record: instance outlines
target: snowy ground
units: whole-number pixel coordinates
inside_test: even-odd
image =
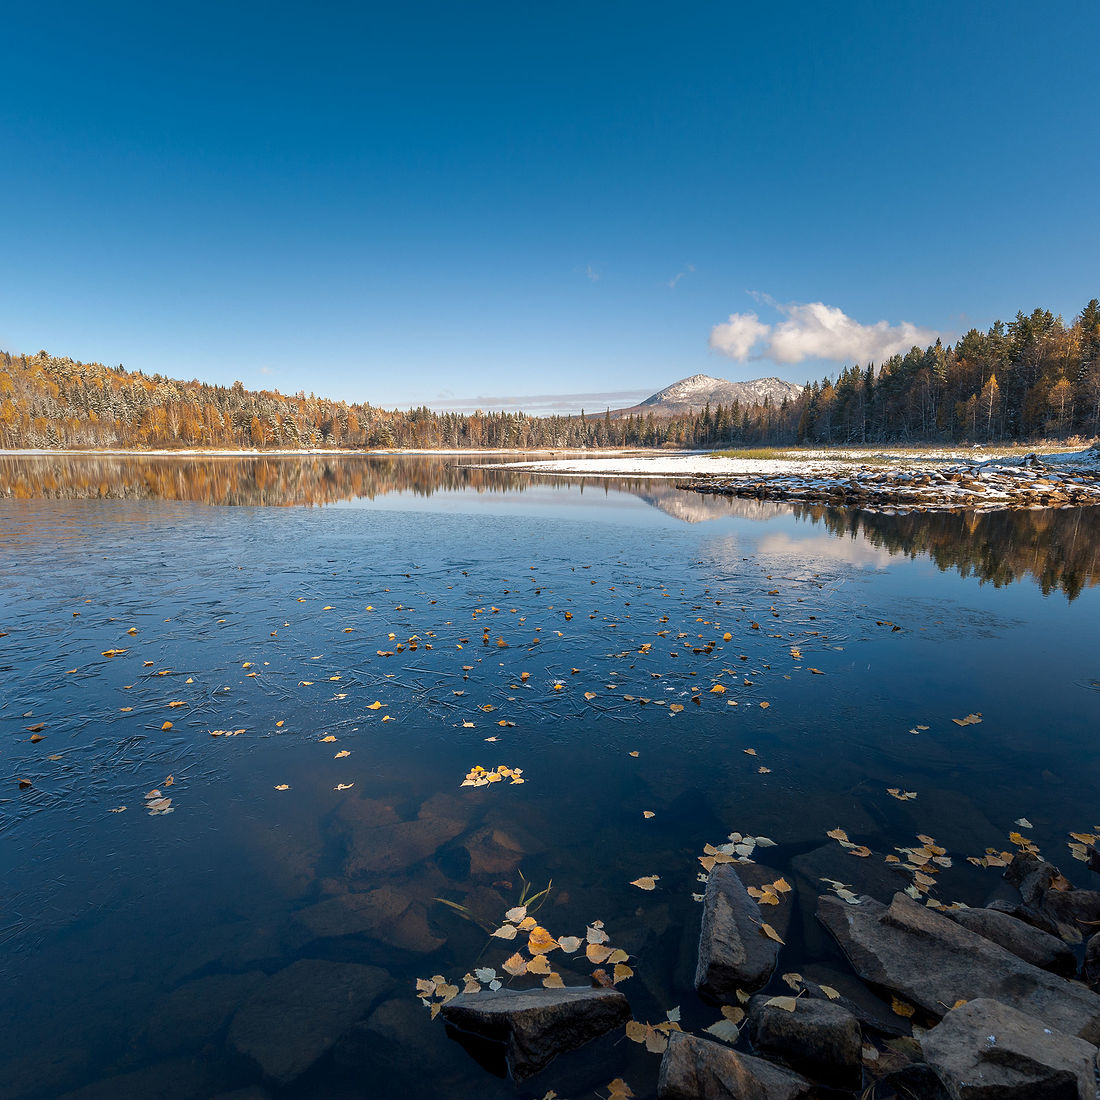
[[[991,454],[984,450],[866,451],[793,451],[762,459],[714,456],[709,453],[675,454],[639,454],[626,457],[598,456],[509,464],[533,472],[582,474],[596,477],[639,476],[677,479],[687,490],[759,499],[831,504],[889,511],[1066,507],[1100,504],[1100,451],[1095,448],[1076,452]]]
[[[853,467],[871,465],[888,468],[931,469],[949,463],[962,464],[995,462],[1000,465],[1022,465],[1023,453],[1002,457],[984,450],[962,449],[894,450],[790,450],[775,458],[758,459],[719,457],[710,452],[673,453],[639,452],[623,456],[604,453],[587,456],[509,463],[508,467],[536,472],[581,474],[593,476],[644,476],[674,478],[751,475],[798,475],[804,477],[826,477],[852,473]],[[1100,469],[1100,452],[1088,450],[1079,452],[1048,454],[1041,456],[1046,464],[1079,464]]]

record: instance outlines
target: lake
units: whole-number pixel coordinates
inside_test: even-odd
[[[850,971],[813,916],[818,894],[845,888],[881,898],[908,887],[937,903],[981,904],[1004,888],[995,861],[1021,832],[1078,885],[1095,886],[1066,844],[1099,825],[1100,509],[922,516],[851,513],[700,496],[659,481],[541,477],[444,457],[156,458],[0,458],[0,732],[3,736],[0,957],[9,1010],[0,1041],[0,1097],[196,1097],[263,1085],[273,1098],[592,1096],[621,1076],[639,1098],[654,1095],[659,1057],[617,1032],[559,1060],[522,1086],[509,1083],[490,1051],[457,1041],[417,996],[417,978],[462,986],[475,969],[521,989],[551,975],[509,976],[503,965],[525,942],[490,935],[523,900],[552,937],[580,937],[598,920],[633,974],[617,976],[637,1019],[657,1024],[679,1007],[683,1029],[701,1031],[719,1018],[691,989],[706,851],[736,833],[768,840],[753,852],[769,877],[784,876],[796,898],[772,991],[790,971],[843,987]],[[951,862],[921,883],[886,857],[923,842],[932,837]],[[564,984],[588,984],[594,963],[558,948],[546,957]]]

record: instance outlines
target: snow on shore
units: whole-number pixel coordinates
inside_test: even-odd
[[[585,474],[599,477],[644,476],[680,479],[684,490],[762,499],[854,506],[874,510],[937,510],[963,508],[984,510],[1026,507],[1069,507],[1100,503],[1100,449],[1039,455],[987,456],[984,451],[794,451],[760,459],[713,456],[707,453],[552,460],[509,464],[533,472]]]

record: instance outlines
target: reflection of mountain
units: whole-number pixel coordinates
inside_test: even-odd
[[[678,520],[692,524],[731,516],[755,520],[766,520],[782,514],[790,514],[791,508],[783,503],[712,495],[708,496],[678,489],[668,480],[642,480],[641,487],[629,489],[633,494],[651,506]],[[616,481],[616,488],[625,487]]]

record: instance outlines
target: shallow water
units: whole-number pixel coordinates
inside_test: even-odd
[[[883,858],[930,835],[953,857],[930,896],[977,905],[1000,887],[999,871],[968,864],[1020,827],[1081,886],[1090,874],[1066,850],[1067,833],[1097,826],[1099,510],[922,516],[862,515],[696,496],[660,482],[536,478],[486,465],[461,471],[440,459],[0,459],[0,732],[3,736],[0,965],[20,1010],[0,1036],[1,1096],[207,1096],[261,1082],[261,1074],[226,1041],[231,1018],[269,976],[304,958],[370,965],[385,970],[365,1017],[297,1080],[269,1093],[285,1097],[590,1095],[621,1075],[639,1097],[653,1095],[658,1058],[617,1033],[566,1057],[523,1086],[495,1077],[416,1000],[415,979],[497,968],[523,943],[488,937],[525,891],[552,885],[536,915],[553,936],[581,936],[598,919],[635,973],[621,984],[638,1019],[658,1022],[680,1005],[685,1029],[700,1030],[718,1018],[690,989],[703,847],[737,831],[776,841],[755,856],[793,885],[799,899],[779,969],[841,980],[845,967],[812,918],[823,875],[884,898],[912,881]],[[522,768],[523,785],[459,786],[471,766]],[[593,965],[553,950],[548,959],[567,984],[587,982]],[[857,859],[824,834],[839,826],[874,855]],[[144,795],[158,788],[173,812],[149,815]],[[339,900],[350,893],[373,898],[367,915]],[[630,882],[659,875],[652,892]]]

